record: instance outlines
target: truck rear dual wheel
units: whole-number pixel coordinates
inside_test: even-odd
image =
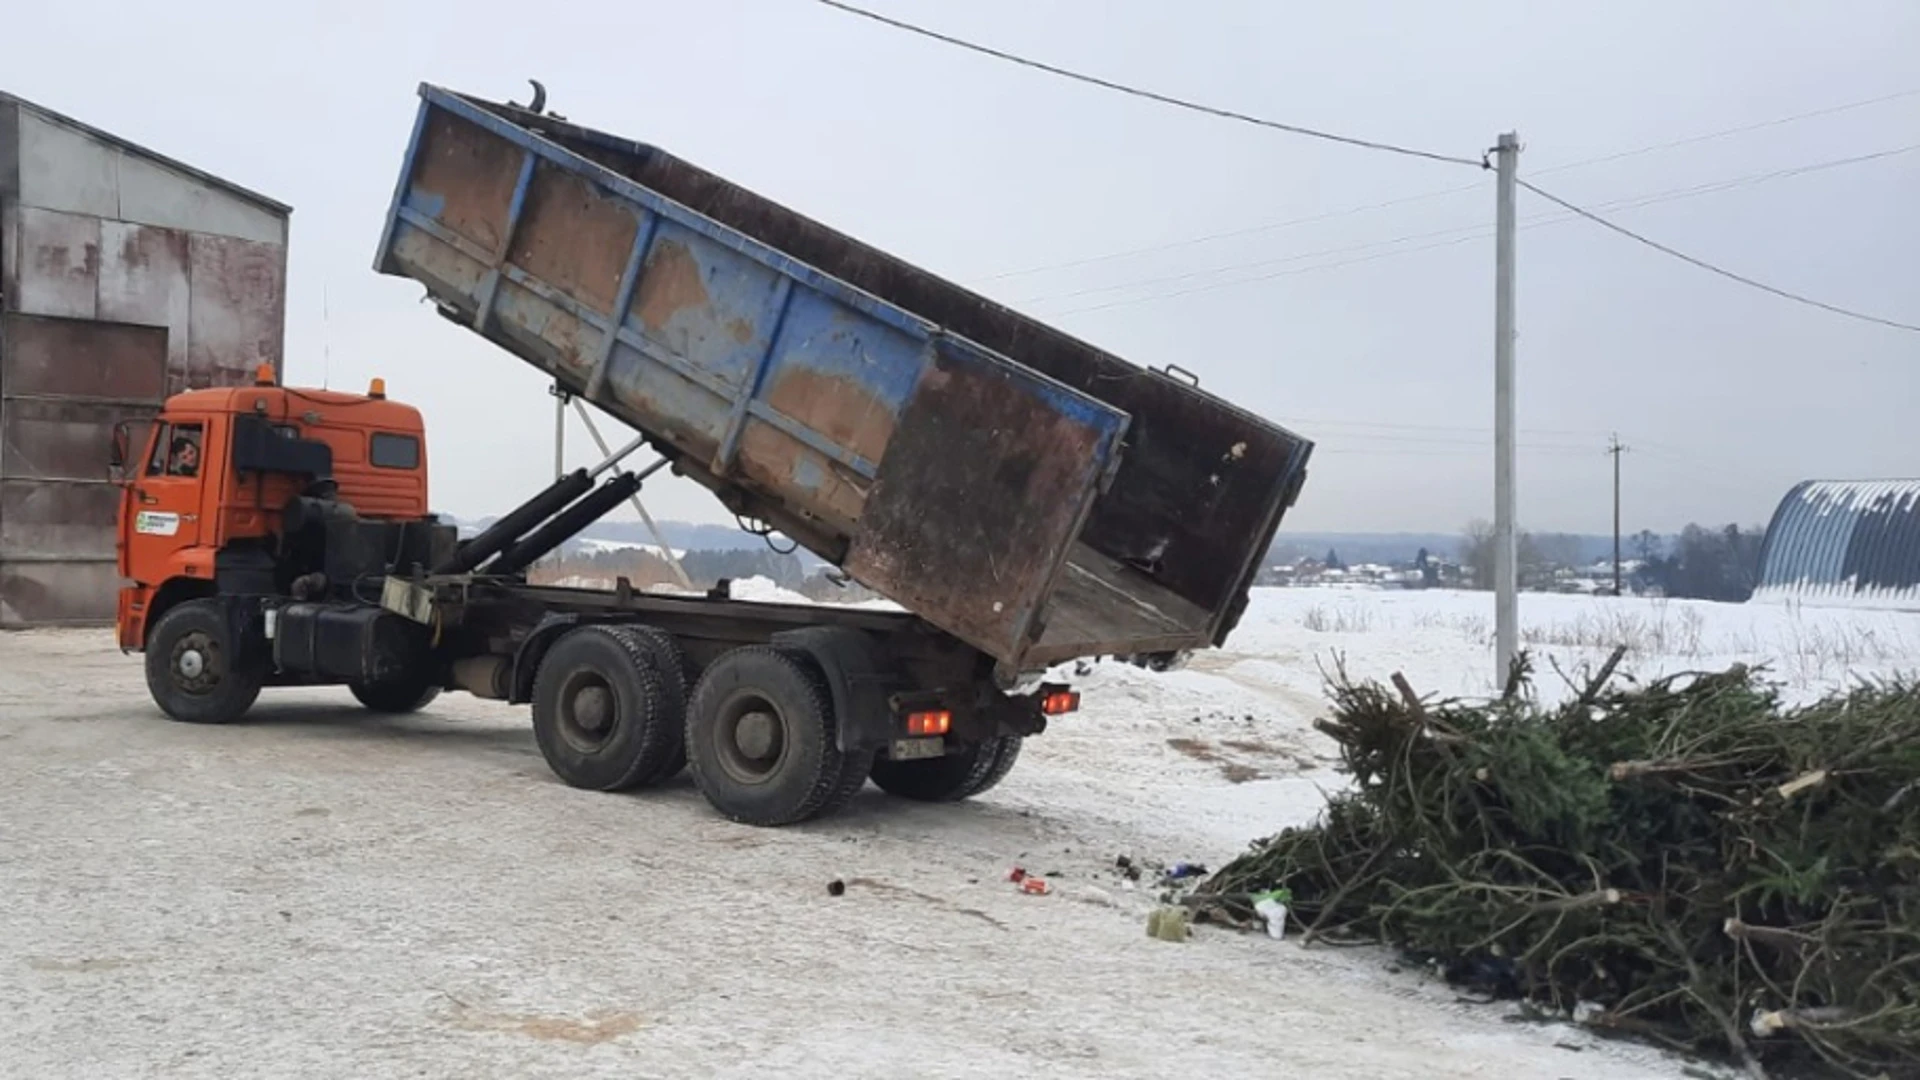
[[[534,686],[532,713],[536,740],[552,771],[571,786],[602,791],[627,790],[657,782],[679,770],[684,712],[684,678],[677,647],[667,635],[641,627],[595,625],[569,631],[555,643],[542,660]]]
[[[658,784],[679,775],[687,766],[684,735],[691,680],[688,676],[687,658],[671,634],[654,627],[635,624],[617,627],[615,631],[634,640],[649,657],[654,670],[660,676],[663,698],[662,723],[665,729],[662,735],[666,745],[657,764],[641,782],[643,787]]]
[[[785,826],[825,815],[842,808],[865,784],[873,760],[870,752],[841,753],[831,698],[825,679],[810,656],[801,651],[769,646],[748,646],[731,651],[709,665],[696,686],[688,710],[686,747],[695,781],[712,806],[731,820],[759,826]]]
[[[885,760],[874,763],[871,776],[877,786],[892,795],[924,802],[950,802],[963,800],[985,792],[999,783],[1011,769],[1019,756],[1023,739],[1016,735],[1008,735],[988,740],[942,758],[898,762]]]
[[[230,723],[242,719],[257,698],[265,677],[264,659],[234,640],[225,608],[214,600],[193,600],[170,608],[149,633],[145,648],[145,674],[152,698],[167,716],[178,721],[196,723]]]

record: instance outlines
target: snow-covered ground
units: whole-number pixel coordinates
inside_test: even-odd
[[[1341,779],[1312,720],[1323,712],[1321,672],[1340,658],[1355,678],[1400,672],[1424,693],[1479,696],[1492,690],[1491,597],[1482,593],[1258,590],[1230,643],[1166,674],[1105,662],[1078,676],[1084,707],[1032,741],[1003,785],[958,807],[910,805],[868,788],[843,815],[789,830],[753,830],[719,820],[685,779],[627,798],[570,790],[550,776],[518,709],[448,694],[418,717],[368,717],[342,691],[268,691],[250,723],[207,729],[158,720],[141,684],[141,664],[98,631],[0,635],[0,1072],[0,1076],[466,1075],[891,1077],[1054,1076],[1580,1077],[1678,1080],[1698,1067],[1562,1025],[1514,1024],[1376,951],[1311,948],[1205,927],[1185,946],[1150,940],[1141,929],[1152,898],[1114,873],[1115,858],[1220,862],[1283,826],[1310,820]],[[1625,642],[1632,675],[1766,662],[1797,696],[1920,667],[1920,615],[1529,594],[1521,599],[1525,641],[1540,652],[1540,692],[1556,691],[1550,656],[1571,673]],[[1004,880],[1011,863],[1055,876],[1052,896],[1022,896]],[[738,582],[741,598],[799,602],[767,582]]]
[[[1074,754],[1122,729],[1140,740],[1172,740],[1193,765],[1169,773],[1156,761],[1126,757],[1107,765],[1125,777],[1134,797],[1108,810],[1117,814],[1137,811],[1139,828],[1166,822],[1215,854],[1316,815],[1325,789],[1342,783],[1330,767],[1333,745],[1310,726],[1324,711],[1325,678],[1342,664],[1351,678],[1384,681],[1398,671],[1422,694],[1470,698],[1490,696],[1496,690],[1491,593],[1263,587],[1254,591],[1247,612],[1225,646],[1195,654],[1183,670],[1158,675],[1109,661],[1074,679],[1085,693],[1083,713],[1034,742],[1035,757]],[[1521,644],[1535,657],[1535,692],[1548,701],[1569,692],[1555,665],[1572,679],[1602,664],[1617,644],[1629,647],[1618,672],[1642,680],[1676,672],[1724,669],[1736,663],[1766,666],[1789,700],[1806,700],[1858,680],[1920,672],[1920,614],[1773,605],[1539,594],[1521,594]],[[1209,770],[1228,781],[1225,786],[1200,782]]]
[[[1725,604],[1699,601],[1547,594],[1520,595],[1521,643],[1536,659],[1536,681],[1543,697],[1564,689],[1549,661],[1567,668],[1600,662],[1619,644],[1629,648],[1621,669],[1643,677],[1741,664],[1763,664],[1796,696],[1814,695],[1860,676],[1882,676],[1920,667],[1920,614],[1778,604]],[[1491,594],[1440,590],[1371,592],[1305,588],[1256,590],[1247,615],[1223,652],[1226,657],[1284,668],[1296,686],[1316,682],[1297,660],[1344,654],[1353,675],[1381,677],[1400,669],[1421,691],[1466,696],[1491,692],[1495,683],[1491,647],[1494,625]]]

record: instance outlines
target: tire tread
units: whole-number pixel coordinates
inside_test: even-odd
[[[864,771],[838,749],[831,695],[811,656],[802,650],[766,645],[752,645],[734,649],[709,666],[696,687],[688,714],[685,738],[695,782],[719,812],[737,822],[765,826],[789,825],[809,820],[835,809],[859,789],[853,778],[865,783]],[[799,714],[795,727],[807,724],[806,738],[817,741],[818,754],[804,794],[784,809],[756,812],[725,804],[725,794],[715,797],[724,779],[710,775],[702,763],[700,730],[704,718],[716,711],[719,703],[711,700],[720,679],[732,677],[740,667],[768,666],[759,676],[771,682],[788,675],[806,700],[790,703]],[[761,685],[755,688],[770,695],[782,688]]]
[[[569,776],[557,766],[548,742],[560,736],[548,733],[537,719],[535,726],[537,740],[550,765],[562,779],[576,786],[612,792],[630,790],[639,786],[660,769],[669,747],[667,726],[662,722],[667,705],[667,692],[647,646],[633,636],[617,632],[622,628],[594,625],[568,631],[544,656],[535,678],[534,705],[538,711],[557,681],[568,674],[564,662],[570,659],[569,653],[583,642],[596,639],[610,642],[623,656],[639,690],[639,729],[631,756],[610,783],[586,783]]]

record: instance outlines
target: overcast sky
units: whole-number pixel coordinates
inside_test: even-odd
[[[369,269],[423,80],[488,97],[525,99],[528,75],[548,85],[550,109],[668,150],[1145,365],[1181,364],[1217,391],[1317,441],[1313,470],[1290,530],[1450,530],[1492,511],[1492,174],[1337,146],[1184,112],[974,56],[799,0],[623,0],[619,2],[8,4],[1,87],[292,204],[287,377],[356,390],[374,375],[427,414],[436,508],[469,516],[503,511],[551,478],[552,403],[533,370],[418,305],[420,287]],[[876,9],[1054,63],[1289,122],[1475,157],[1504,129],[1522,134],[1521,175],[1587,206],[1619,204],[1617,219],[1666,243],[1784,288],[1908,322],[1920,322],[1920,151],[1763,180],[1767,174],[1920,144],[1920,95],[1550,173],[1554,167],[1920,88],[1920,4],[1912,0],[1361,3],[870,0]],[[1531,528],[1601,532],[1610,525],[1607,432],[1627,442],[1625,527],[1671,530],[1691,521],[1762,523],[1795,480],[1920,475],[1920,335],[1853,322],[1714,278],[1558,211],[1522,192],[1518,290],[1521,522]],[[656,517],[728,520],[705,490],[677,481],[647,487]]]

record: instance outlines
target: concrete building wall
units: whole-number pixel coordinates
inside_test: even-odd
[[[246,383],[260,363],[282,370],[288,208],[31,103],[0,94],[0,627],[110,620],[119,579],[114,565],[117,492],[107,473],[114,425],[152,415],[165,396],[185,389]]]

